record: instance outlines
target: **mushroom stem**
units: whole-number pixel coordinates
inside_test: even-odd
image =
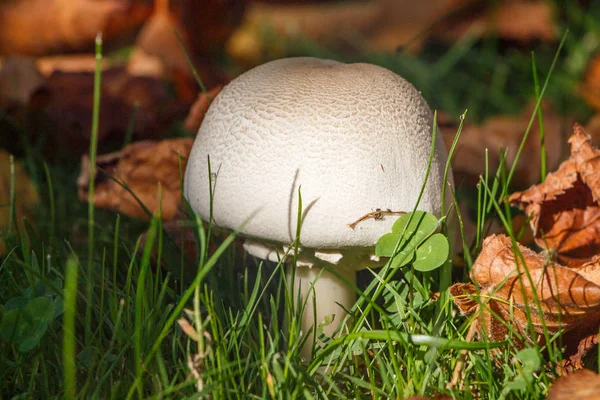
[[[302,300],[301,304],[295,304],[296,310],[300,311],[305,303],[300,327],[302,334],[310,332],[309,337],[301,351],[301,356],[308,359],[311,355],[314,339],[313,334],[316,327],[325,320],[327,316],[333,315],[334,319],[332,323],[323,327],[323,333],[331,337],[354,304],[356,298],[356,294],[350,285],[356,283],[356,272],[349,268],[336,267],[337,276],[323,268],[315,266],[310,267],[300,266],[296,268],[293,290],[294,300],[299,292]],[[291,271],[288,271],[288,276],[291,280]]]

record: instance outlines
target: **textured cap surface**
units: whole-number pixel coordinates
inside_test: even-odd
[[[270,62],[248,71],[227,85],[213,102],[201,126],[190,156],[185,177],[184,192],[193,209],[204,219],[208,219],[210,207],[208,164],[209,154],[213,177],[213,218],[216,225],[234,229],[259,209],[242,231],[247,235],[281,243],[290,243],[295,239],[299,188],[302,196],[303,216],[301,245],[310,248],[372,247],[379,237],[390,230],[397,215],[375,214],[356,224],[353,229],[349,225],[375,210],[412,211],[425,177],[429,156],[433,123],[432,112],[419,92],[403,78],[384,68],[368,64],[347,64],[311,58],[290,58]],[[440,213],[444,170],[447,157],[439,132],[432,167],[426,188],[418,208],[436,214]]]

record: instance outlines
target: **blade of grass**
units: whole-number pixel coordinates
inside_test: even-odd
[[[546,170],[547,166],[546,156],[545,135],[544,131],[543,116],[542,108],[540,107],[537,111],[539,128],[540,142],[540,161],[541,181],[543,182],[545,179],[547,174]],[[536,99],[539,102],[541,99],[540,93],[538,76],[537,69],[534,51],[531,55],[532,59],[532,71],[534,83],[534,87]]]
[[[66,265],[65,278],[64,303],[63,326],[63,350],[62,348],[65,399],[71,400],[76,398],[76,356],[75,329],[76,307],[78,272],[78,262],[75,256],[70,256],[67,261]]]
[[[93,102],[92,121],[90,140],[89,169],[90,173],[89,177],[88,198],[88,249],[87,272],[86,299],[85,328],[85,342],[87,346],[91,343],[92,329],[93,282],[92,275],[93,268],[95,219],[94,212],[96,161],[98,138],[99,112],[100,108],[101,88],[102,40],[102,33],[97,33],[95,41],[95,55],[96,61],[94,77]]]
[[[516,171],[517,164],[530,132],[541,104],[541,102],[548,86],[551,77],[553,73],[562,49],[565,43],[568,33],[568,29],[563,36],[553,59],[547,76],[538,97],[534,110],[530,119],[524,135],[516,154],[507,178],[507,181],[502,193],[502,198],[506,197],[508,188]]]

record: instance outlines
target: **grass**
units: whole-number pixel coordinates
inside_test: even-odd
[[[392,269],[389,264],[377,271],[363,271],[362,276],[367,283],[355,289],[362,295],[351,312],[355,321],[342,336],[332,339],[321,336],[324,343],[308,361],[299,359],[303,339],[298,332],[298,300],[289,289],[283,264],[265,263],[246,257],[236,244],[236,232],[224,238],[216,235],[197,218],[183,223],[196,229],[198,260],[190,265],[164,235],[159,215],[148,224],[87,206],[76,199],[76,170],[67,162],[46,163],[36,144],[25,139],[26,163],[40,190],[42,200],[35,225],[25,221],[19,225],[13,217],[5,239],[7,253],[0,257],[0,398],[14,399],[235,398],[401,398],[414,394],[433,395],[441,393],[460,399],[544,399],[561,360],[560,336],[546,337],[547,345],[520,350],[516,344],[520,334],[510,327],[505,343],[468,342],[466,338],[474,317],[454,316],[447,288],[452,275],[465,278],[484,237],[488,220],[499,217],[514,238],[509,222],[513,211],[502,200],[513,173],[510,165],[483,172],[475,200],[478,230],[476,243],[464,243],[466,268],[422,273],[410,268]],[[362,59],[390,67],[414,82],[434,106],[464,117],[467,106],[470,118],[480,120],[489,114],[519,112],[529,98],[550,97],[562,113],[590,114],[571,92],[583,73],[580,60],[593,51],[578,38],[595,33],[599,38],[599,24],[573,7],[565,7],[572,21],[578,21],[559,55],[555,47],[535,49],[535,63],[527,52],[500,54],[498,43],[491,40],[467,42],[451,47],[434,61],[435,48],[417,60],[406,55],[363,54]],[[465,358],[463,388],[445,389],[462,354]],[[300,42],[292,52],[313,53],[321,51]],[[551,80],[549,70],[553,57],[558,61]],[[95,157],[95,140],[91,141],[90,158]],[[441,290],[441,297],[435,301],[430,294]],[[530,118],[544,118],[538,110]],[[17,200],[11,194],[10,211]]]

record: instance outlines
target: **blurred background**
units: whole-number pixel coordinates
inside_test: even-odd
[[[575,121],[581,122],[597,144],[600,131],[600,63],[600,1],[520,0],[409,0],[49,0],[5,0],[0,2],[0,146],[5,164],[9,153],[22,160],[24,168],[38,180],[43,178],[39,160],[56,166],[74,192],[80,157],[89,151],[92,113],[95,37],[101,31],[103,40],[102,81],[98,141],[99,154],[116,151],[137,140],[194,137],[208,103],[203,91],[212,93],[245,70],[270,60],[292,56],[312,56],[350,62],[369,62],[389,68],[414,84],[437,113],[438,122],[447,144],[451,144],[463,113],[465,125],[453,165],[459,193],[469,193],[485,168],[486,148],[490,169],[495,169],[504,150],[509,166],[530,120],[534,107],[554,65],[535,123],[513,184],[518,189],[540,181],[540,120],[546,140],[547,171],[553,171],[568,154],[567,138]]]

